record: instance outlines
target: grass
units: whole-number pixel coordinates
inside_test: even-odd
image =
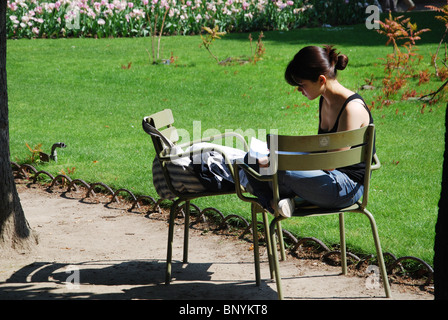
[[[203,48],[199,48],[200,36],[179,36],[162,38],[163,58],[169,58],[171,51],[176,58],[176,65],[152,65],[146,51],[152,45],[149,38],[31,40],[8,40],[7,62],[10,130],[10,145],[12,160],[22,162],[30,155],[26,142],[32,147],[42,143],[42,151],[49,152],[52,144],[61,141],[68,146],[58,152],[58,162],[39,164],[39,168],[56,174],[76,168],[70,176],[90,182],[104,182],[114,189],[127,188],[135,193],[156,196],[152,183],[151,165],[154,153],[149,137],[141,130],[141,118],[165,108],[173,109],[177,127],[193,135],[193,121],[200,121],[203,136],[211,129],[223,132],[227,129],[260,132],[276,129],[283,134],[314,134],[317,130],[317,101],[307,101],[283,80],[284,68],[296,52],[304,45],[331,43],[350,58],[349,67],[340,73],[339,80],[355,92],[372,74],[376,85],[380,87],[383,71],[380,59],[393,49],[385,46],[386,39],[360,25],[326,29],[303,29],[286,32],[265,32],[264,42],[266,49],[264,59],[255,65],[219,66]],[[375,214],[384,250],[399,256],[412,255],[432,263],[435,221],[437,217],[444,146],[444,126],[445,102],[440,101],[420,112],[423,102],[401,100],[397,97],[392,106],[372,110],[377,128],[377,150],[383,166],[373,177],[369,209]],[[335,216],[289,220],[283,224],[285,228],[300,236],[314,236],[329,244],[339,242]],[[348,245],[351,251],[373,253],[374,248],[367,219],[353,215],[346,218]],[[430,69],[429,56],[434,53],[443,31],[442,25],[434,21],[432,13],[415,13],[411,15],[421,28],[428,27],[432,29],[418,45],[425,58],[419,67]],[[250,54],[248,34],[230,34],[214,43],[211,49],[220,58]],[[194,203],[203,208],[212,206],[227,214],[233,213],[248,217],[249,204],[236,200],[234,195],[199,200]],[[420,92],[434,91],[442,83],[433,79],[430,84],[412,86]],[[360,92],[369,104],[380,93],[380,89]]]

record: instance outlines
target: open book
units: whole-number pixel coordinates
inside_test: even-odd
[[[267,143],[253,137],[251,139],[249,153],[251,157],[258,159],[263,158],[268,156],[270,152],[267,146]]]

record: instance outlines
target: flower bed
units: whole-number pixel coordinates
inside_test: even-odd
[[[175,0],[136,0],[132,1],[112,0],[61,0],[57,1],[21,0],[7,0],[7,30],[9,38],[47,38],[70,37],[115,37],[146,36],[158,33],[161,29],[165,35],[184,34],[199,34],[203,26],[213,27],[218,26],[220,31],[235,32],[247,32],[257,30],[285,30],[308,26],[327,24],[349,24],[362,22],[365,17],[365,7],[372,1],[334,0],[330,1],[320,0]]]

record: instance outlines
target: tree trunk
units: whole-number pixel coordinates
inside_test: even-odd
[[[20,202],[14,179],[10,160],[9,143],[8,101],[7,90],[6,65],[6,1],[0,1],[0,253],[6,253],[8,249],[21,250],[29,250],[36,242],[36,238],[34,234],[30,229],[27,222]]]
[[[448,300],[448,184],[448,125],[448,104],[447,106],[445,124],[446,129],[445,136],[445,146],[443,167],[441,196],[439,202],[439,208],[438,219],[436,225],[436,232],[434,249],[435,253],[434,258],[434,273],[435,295],[435,300]]]

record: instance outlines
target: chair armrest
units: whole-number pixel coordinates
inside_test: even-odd
[[[379,159],[376,153],[375,153],[373,157],[373,163],[371,167],[371,170],[376,170],[380,168],[381,166],[380,160]]]
[[[260,181],[272,181],[273,177],[273,175],[261,175],[261,174],[257,172],[247,164],[241,161],[236,161],[235,164],[236,167],[243,170],[254,178]]]
[[[171,153],[166,154],[168,153],[166,151],[159,155],[159,159],[162,161],[170,161],[174,158],[178,158],[177,159],[186,157],[190,157],[194,155],[198,155],[204,152],[209,151],[216,151],[222,155],[224,159],[226,164],[231,164],[232,162],[226,154],[225,150],[220,149],[219,145],[211,145],[209,146],[202,147],[194,150],[185,151],[178,153],[171,154]],[[182,150],[181,146],[176,146],[181,148]],[[229,169],[233,170],[232,168]]]
[[[247,144],[243,136],[235,132],[227,132],[225,133],[224,133],[207,137],[197,140],[188,142],[178,145],[179,147],[183,148],[188,147],[194,144],[202,142],[210,142],[219,139],[223,139],[223,138],[232,136],[236,138],[242,142],[244,150],[246,153],[249,149]]]
[[[249,174],[256,179],[263,181],[272,181],[273,176],[267,176],[261,175],[245,163],[241,161],[236,161],[233,163],[233,167],[235,182],[235,190],[238,197],[242,200],[247,202],[258,203],[258,198],[245,196],[243,193],[246,193],[246,191],[243,187],[240,182],[239,171],[242,170]]]

